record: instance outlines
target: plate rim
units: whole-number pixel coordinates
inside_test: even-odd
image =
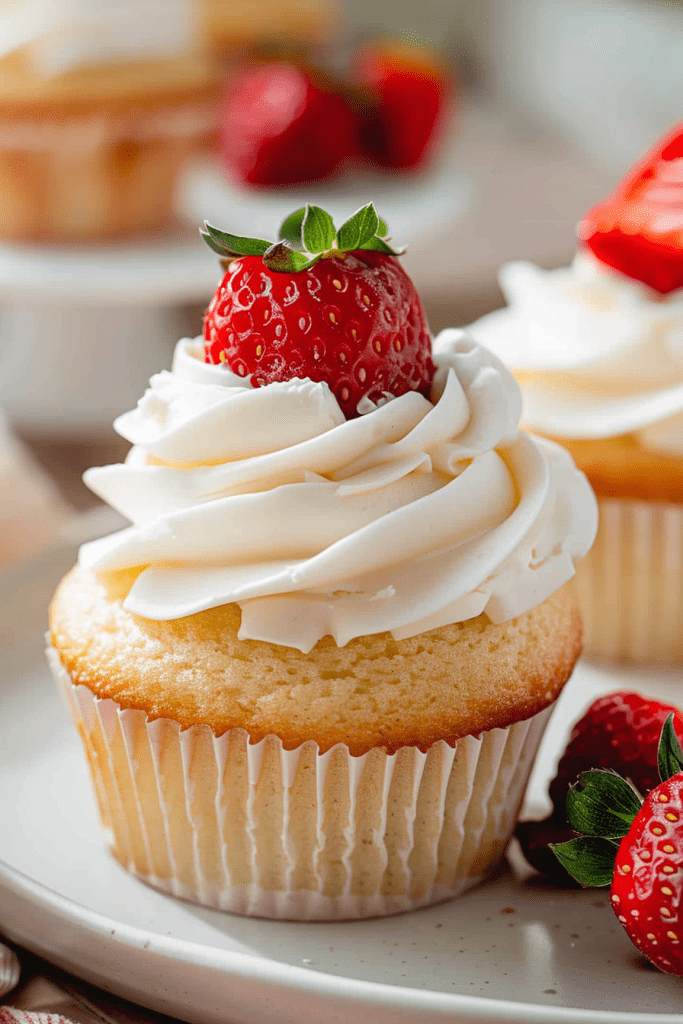
[[[393,1010],[428,1011],[434,1015],[452,1019],[454,1013],[469,1013],[471,1020],[517,1024],[522,1019],[528,1024],[681,1024],[682,1014],[660,1013],[649,1014],[525,1003],[460,993],[438,992],[338,975],[279,962],[259,955],[221,949],[171,936],[160,935],[109,917],[57,892],[38,880],[8,864],[0,858],[0,894],[6,895],[12,889],[14,896],[44,916],[74,927],[85,937],[93,937],[131,952],[143,950],[170,964],[185,963],[207,971],[218,971],[236,981],[245,978],[255,983],[266,982],[288,992],[319,999],[321,995],[341,1002],[350,1009],[370,1004]],[[7,937],[89,982],[94,976],[32,935],[9,931]],[[116,981],[110,990],[130,1000],[130,990],[123,991]]]

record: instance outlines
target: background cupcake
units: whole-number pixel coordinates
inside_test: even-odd
[[[37,6],[26,0],[3,5],[0,38],[0,186],[4,198],[0,214],[0,236],[6,239],[76,241],[129,234],[159,227],[171,218],[178,175],[186,160],[210,139],[215,125],[216,90],[220,81],[200,37],[194,4],[189,0],[168,0],[162,5],[151,0],[103,0],[97,3],[68,3],[58,0]]]
[[[523,388],[523,421],[531,430],[561,441],[587,474],[599,498],[601,524],[597,541],[577,576],[588,651],[594,655],[637,660],[666,661],[683,658],[683,312],[683,223],[680,212],[680,162],[683,155],[683,126],[678,126],[628,174],[613,195],[588,213],[579,227],[579,251],[571,267],[546,272],[526,262],[503,266],[499,279],[509,306],[472,324],[472,335],[493,349],[512,369]]]
[[[86,746],[105,825],[114,833],[114,854],[128,869],[157,887],[211,906],[263,916],[306,918],[363,917],[405,910],[452,896],[486,876],[505,849],[550,708],[570,675],[580,650],[580,621],[565,585],[594,537],[597,510],[589,486],[562,448],[518,433],[519,391],[503,364],[457,331],[444,331],[432,346],[418,297],[385,240],[371,206],[325,240],[324,218],[307,210],[302,239],[329,241],[315,256],[276,245],[274,255],[238,255],[270,243],[227,236],[234,254],[206,317],[205,340],[179,342],[172,371],[158,374],[136,410],[117,419],[116,428],[133,446],[125,464],[88,471],[87,484],[134,523],[130,528],[81,548],[79,566],[62,581],[52,605],[50,658]],[[305,372],[313,360],[320,380]]]

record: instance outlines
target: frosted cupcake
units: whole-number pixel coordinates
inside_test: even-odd
[[[171,218],[179,175],[189,157],[204,148],[215,130],[218,74],[204,50],[197,11],[192,0],[98,0],[94,3],[55,0],[37,6],[29,0],[4,3],[0,15],[0,187],[4,199],[0,211],[0,239],[77,241],[129,234],[159,227]]]
[[[612,196],[589,212],[579,227],[579,250],[571,267],[547,272],[526,262],[505,265],[499,277],[509,307],[485,317],[471,326],[471,333],[511,367],[523,390],[523,422],[529,429],[562,442],[588,476],[598,496],[601,524],[596,543],[576,576],[589,653],[603,657],[651,661],[679,661],[683,655],[683,343],[683,223],[680,200],[683,129],[679,126],[630,172]]]
[[[169,893],[238,913],[301,919],[358,918],[407,910],[454,896],[491,873],[506,847],[547,718],[581,651],[581,623],[567,584],[596,533],[596,505],[586,480],[561,448],[519,432],[520,390],[499,360],[458,331],[444,331],[432,344],[419,299],[386,239],[371,205],[338,229],[315,207],[285,222],[285,239],[302,234],[308,252],[209,230],[209,241],[225,256],[227,270],[207,313],[204,338],[178,342],[171,371],[154,376],[137,409],[120,417],[114,426],[133,445],[125,464],[89,470],[86,483],[133,522],[130,528],[82,547],[78,565],[61,583],[52,605],[50,658],[83,740],[115,857],[141,879]]]

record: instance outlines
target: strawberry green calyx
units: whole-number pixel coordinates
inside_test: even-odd
[[[218,229],[206,222],[200,234],[209,247],[224,259],[234,259],[243,256],[261,256],[266,268],[274,272],[295,273],[308,269],[321,259],[333,257],[343,257],[346,253],[358,250],[373,250],[396,256],[401,255],[404,250],[394,248],[387,242],[387,225],[377,214],[373,204],[369,203],[357,211],[336,230],[331,216],[322,208],[309,204],[288,216],[281,226],[277,242],[238,236]]]
[[[570,788],[566,800],[567,819],[572,829],[578,834],[577,838],[549,847],[562,865],[582,886],[604,887],[612,884],[615,860],[621,841],[628,833],[643,804],[643,798],[631,784],[613,771],[597,769],[581,773],[578,782]],[[669,714],[663,727],[658,750],[658,764],[661,781],[665,782],[683,770],[683,751],[673,726],[674,714]]]

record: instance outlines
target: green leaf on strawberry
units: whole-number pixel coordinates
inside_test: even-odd
[[[263,256],[272,244],[268,241],[238,236],[220,230],[205,222],[205,231],[200,232],[205,241],[220,255],[227,256],[243,256],[254,255]]]
[[[285,242],[289,245],[297,249],[301,249],[303,244],[302,239],[302,227],[304,218],[306,214],[307,207],[302,207],[289,215],[281,225],[279,233],[279,240]]]
[[[373,204],[369,203],[354,213],[340,228],[337,235],[338,245],[341,251],[358,249],[375,237],[379,227],[379,219]]]
[[[332,217],[324,210],[318,206],[307,205],[302,223],[302,239],[305,249],[312,253],[321,254],[333,248],[335,237],[335,229]]]
[[[206,222],[200,234],[209,247],[221,257],[230,259],[242,256],[261,256],[268,270],[281,273],[295,273],[308,269],[320,258],[338,257],[357,250],[372,250],[395,256],[401,255],[403,251],[393,247],[386,241],[387,225],[379,218],[372,202],[356,211],[337,231],[329,213],[321,208],[310,204],[291,213],[281,225],[277,242],[238,236],[218,229]]]
[[[627,833],[633,818],[640,808],[642,801],[630,784],[614,772],[605,770],[594,770],[582,773],[577,784],[569,790],[566,800],[567,817],[570,825],[577,833],[611,839],[620,838]]]
[[[614,870],[614,862],[618,846],[604,837],[583,835],[562,844],[554,845],[550,847],[561,864],[582,886],[603,887],[610,885]]]
[[[663,727],[658,752],[658,765],[660,777],[664,781],[679,772],[683,771],[683,750],[674,729],[674,716],[672,712],[667,718]]]

